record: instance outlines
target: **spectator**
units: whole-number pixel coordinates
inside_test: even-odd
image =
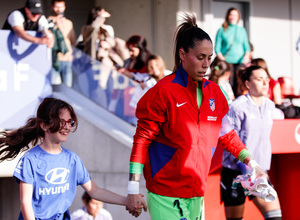
[[[48,30],[48,23],[46,18],[43,14],[41,0],[27,0],[24,7],[13,11],[9,14],[4,24],[2,29],[11,30],[19,37],[27,41],[31,42],[35,44],[45,44],[49,47],[53,47],[54,41],[53,35]],[[28,30],[36,31],[44,33],[42,37],[36,37],[32,36],[25,31]]]
[[[281,90],[280,85],[278,81],[272,78],[268,70],[267,64],[265,60],[261,58],[257,58],[251,61],[252,66],[253,65],[262,67],[265,70],[267,74],[270,79],[269,84],[269,88],[268,93],[266,96],[271,100],[277,105],[281,105],[282,102],[281,97]]]
[[[228,109],[228,104],[218,85],[204,78],[206,72],[210,65],[210,61],[213,54],[213,47],[211,39],[208,34],[197,26],[195,16],[185,14],[185,21],[177,27],[175,39],[175,58],[174,73],[163,78],[142,97],[138,103],[136,113],[138,121],[131,154],[130,161],[128,191],[129,204],[128,209],[132,210],[135,205],[143,203],[143,200],[139,194],[139,181],[143,172],[146,181],[147,197],[151,219],[155,220],[172,219],[203,219],[203,204],[206,185],[212,154],[212,147],[217,146],[218,142],[242,161],[250,165],[266,179],[266,175],[257,165],[230,125],[226,116]]]
[[[85,26],[83,26],[81,30],[82,38],[83,50],[84,52],[92,57],[92,59],[96,59],[97,55],[97,51],[99,46],[99,30],[101,26],[103,26],[106,19],[107,18],[111,16],[105,9],[99,6],[98,6],[91,9],[88,15],[87,21]]]
[[[271,144],[270,137],[273,121],[273,116],[275,109],[274,103],[264,96],[268,94],[269,77],[265,70],[258,66],[251,66],[246,68],[241,75],[242,83],[244,83],[248,90],[248,94],[239,96],[235,100],[230,106],[228,114],[229,120],[236,132],[247,147],[250,153],[256,158],[258,163],[266,173],[270,168],[272,152],[271,151]],[[247,173],[245,168],[231,153],[224,151],[222,164],[223,168],[221,172],[221,201],[224,202],[225,208],[225,214],[227,219],[243,219],[244,205],[246,196],[244,188],[240,185],[233,187],[233,180],[239,175]],[[281,211],[278,197],[273,201],[268,202],[256,196],[251,195],[248,199],[252,200],[266,220],[281,220]]]
[[[81,33],[82,41],[80,46],[83,50],[86,53],[92,57],[92,59],[96,59],[100,61],[107,67],[109,67],[108,71],[109,73],[111,68],[115,69],[123,66],[124,64],[124,60],[129,58],[129,54],[128,50],[125,45],[125,41],[115,36],[113,26],[105,24],[106,19],[112,16],[105,9],[100,6],[96,6],[90,10],[88,16],[86,25],[82,27]]]
[[[62,100],[53,98],[45,98],[38,107],[36,117],[30,118],[24,126],[14,130],[0,133],[0,162],[6,160],[15,158],[19,153],[29,149],[29,146],[34,146],[19,161],[15,169],[14,175],[20,186],[20,195],[21,211],[18,219],[70,219],[69,207],[72,203],[76,193],[76,186],[80,185],[90,194],[92,198],[109,203],[127,206],[129,201],[125,197],[99,187],[92,181],[89,174],[81,160],[75,153],[61,146],[61,143],[66,141],[70,132],[75,131],[78,125],[77,117],[72,106]],[[130,213],[136,216],[140,215],[139,206],[130,209]]]
[[[215,59],[212,63],[210,68],[211,68],[209,79],[210,80],[218,84],[220,87],[228,102],[230,105],[235,98],[232,88],[229,82],[230,72],[230,66],[226,61],[222,60]]]
[[[52,84],[60,84],[61,81],[67,85],[67,86],[72,87],[73,74],[72,73],[72,67],[73,53],[72,46],[75,46],[76,40],[75,34],[72,21],[66,18],[64,15],[66,9],[66,5],[65,0],[52,0],[52,10],[53,14],[50,16],[48,18],[49,23],[53,25],[52,29],[55,37],[55,45],[52,50],[53,62],[53,66],[51,78]]]
[[[113,220],[112,216],[110,213],[110,212],[103,208],[103,202],[91,198],[87,192],[84,192],[83,196],[82,194],[82,199],[84,206],[82,208],[75,211],[71,214],[71,220]]]
[[[133,80],[139,83],[136,87],[130,88],[130,86],[125,89],[123,94],[124,98],[124,114],[129,119],[125,119],[131,123],[131,124],[136,125],[137,118],[135,116],[135,110],[136,104],[139,99],[145,92],[144,88],[146,88],[145,82],[150,79],[149,75],[147,72],[147,68],[146,63],[150,55],[150,53],[147,48],[147,42],[145,38],[140,35],[133,35],[126,41],[126,45],[129,50],[130,58],[125,61],[123,67],[118,69],[118,71]],[[134,94],[132,98],[131,94]]]
[[[237,81],[237,69],[239,69],[241,65],[248,64],[250,61],[250,47],[248,39],[247,33],[244,27],[237,26],[241,17],[240,12],[237,8],[229,8],[226,14],[224,22],[222,26],[218,31],[216,37],[215,52],[219,60],[224,60],[231,65],[231,70],[230,83],[233,89],[235,97],[239,95],[237,91],[238,84]]]
[[[165,63],[163,59],[158,55],[151,54],[153,55],[150,55],[146,63],[147,71],[149,75],[150,76],[156,80],[156,82],[163,78],[165,76],[170,74],[172,72],[166,69]]]
[[[144,94],[166,75],[170,74],[170,71],[166,70],[165,64],[162,58],[158,55],[150,55],[146,63],[147,69],[148,74],[149,74],[148,78],[145,78],[145,81],[139,83],[136,87],[133,95],[130,101],[129,105],[134,108],[136,108],[137,104],[137,103]]]
[[[146,63],[151,53],[148,51],[147,46],[147,42],[145,38],[140,35],[133,35],[126,41],[126,45],[129,50],[130,58],[126,60],[125,59],[124,67],[118,70],[120,72],[131,78],[140,82],[144,81],[143,77],[148,77]]]

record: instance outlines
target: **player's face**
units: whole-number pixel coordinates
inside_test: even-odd
[[[95,218],[97,215],[99,211],[103,206],[103,203],[94,199],[91,199],[88,204],[85,204],[85,206],[87,210],[88,213]]]
[[[210,65],[212,56],[213,54],[213,47],[212,43],[208,40],[204,39],[206,40],[198,41],[197,41],[194,48],[189,48],[188,52],[186,52],[181,48],[179,51],[179,55],[182,62],[182,66],[185,71],[189,74],[194,81],[201,81],[205,75],[206,72]]]
[[[66,6],[65,8],[65,2],[54,2],[54,6],[53,4],[52,9],[55,15],[63,14],[65,10]]]
[[[251,96],[260,97],[268,95],[269,83],[270,80],[265,70],[261,69],[258,69],[253,71],[249,81],[244,82],[249,90],[249,92]]]

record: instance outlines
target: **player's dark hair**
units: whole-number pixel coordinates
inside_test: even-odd
[[[41,127],[41,123],[46,123],[44,124],[50,125],[49,130],[52,133],[58,132],[61,127],[60,114],[62,109],[67,109],[70,113],[72,119],[75,123],[74,127],[73,132],[77,129],[78,124],[77,117],[74,110],[71,105],[64,101],[59,99],[53,98],[45,98],[41,103],[38,108],[37,112],[37,116],[29,119],[25,125],[17,129],[9,131],[4,131],[0,132],[0,162],[5,160],[14,159],[19,153],[27,150],[30,148],[29,144],[33,144],[31,145],[34,146],[44,137],[44,132]]]
[[[175,60],[175,64],[172,72],[176,72],[181,62],[179,54],[179,51],[182,47],[187,54],[189,50],[189,48],[194,48],[196,43],[196,42],[206,40],[212,42],[212,41],[209,35],[203,30],[197,26],[196,21],[196,17],[193,15],[189,15],[191,14],[184,13],[183,16],[183,21],[177,28],[175,34],[175,42],[174,46]]]
[[[253,71],[260,69],[264,69],[262,67],[253,65],[254,66],[249,66],[249,67],[242,70],[241,69],[241,73],[240,75],[242,83],[245,83],[245,81],[250,81],[250,78],[253,73]]]

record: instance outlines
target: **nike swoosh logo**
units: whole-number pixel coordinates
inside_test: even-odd
[[[186,102],[179,104],[177,102],[176,106],[179,107],[180,107],[187,103],[188,102]]]

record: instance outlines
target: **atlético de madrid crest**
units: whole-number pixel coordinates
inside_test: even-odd
[[[210,110],[211,109],[213,112],[215,109],[215,99],[209,99]]]

